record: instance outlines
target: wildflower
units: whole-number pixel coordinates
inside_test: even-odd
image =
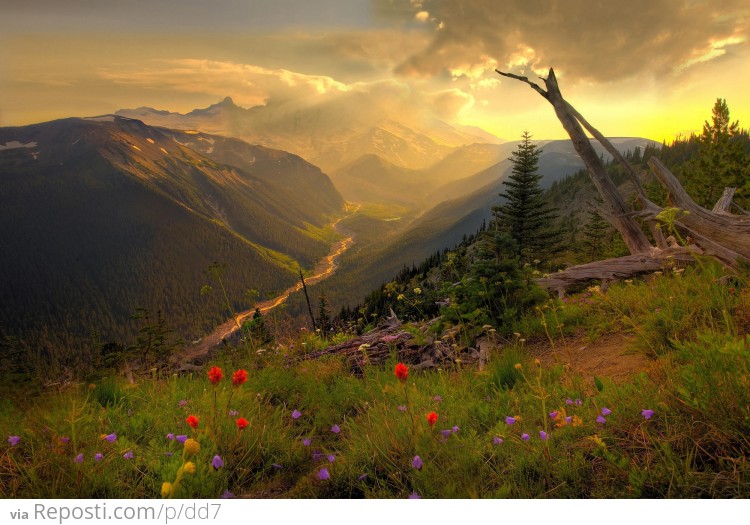
[[[330,453],[327,457],[328,462],[330,463],[334,463],[336,458],[335,459],[335,455],[331,454]]]
[[[442,437],[447,439],[451,434],[451,430],[449,429],[444,429],[446,430],[442,430],[441,433]]]
[[[460,427],[456,426],[453,426],[451,430],[452,430],[453,433],[458,433],[460,431]]]
[[[421,470],[422,466],[423,466],[423,462],[420,457],[417,455],[413,458],[412,463],[412,467],[417,470]]]
[[[522,433],[521,439],[525,441],[529,441],[530,437],[529,434],[525,433],[523,435]]]
[[[408,409],[409,408],[405,405],[401,405],[397,407],[398,410],[402,412],[406,412]]]
[[[62,442],[64,444],[68,444],[70,442],[70,438],[68,437],[64,437],[64,436],[59,438],[60,442]]]
[[[539,432],[540,439],[544,441],[545,441],[548,439],[548,435],[545,431],[541,430]]]
[[[249,423],[247,419],[243,417],[241,417],[236,420],[236,424],[238,429],[241,430],[245,429],[247,427]]]
[[[297,410],[295,409],[292,414],[292,419],[296,420],[300,418],[302,414]]]
[[[516,363],[514,366],[515,369],[520,371],[524,367],[522,367],[521,363]]]
[[[96,453],[94,456],[94,460],[97,462],[101,461],[103,459],[103,455],[100,453]]]
[[[421,499],[421,496],[414,491],[408,496],[407,500],[408,499]]]
[[[199,420],[198,419],[195,415],[189,415],[186,419],[187,424],[193,429],[197,429]]]
[[[183,472],[190,474],[194,474],[196,470],[196,465],[192,462],[187,462],[182,466]]]
[[[197,455],[200,451],[200,446],[199,442],[193,439],[187,439],[184,444],[184,450],[187,455]]]
[[[516,422],[516,418],[509,416],[508,415],[505,419],[505,423],[508,425],[512,425]]]
[[[161,489],[161,496],[164,498],[168,498],[172,495],[173,491],[173,487],[171,483],[169,482],[163,482]]]
[[[230,410],[228,413],[229,416],[231,417],[235,417],[239,415],[239,411],[235,410]]]
[[[111,433],[111,434],[105,436],[103,439],[111,443],[113,443],[117,440],[117,436],[115,433]]]
[[[600,424],[606,424],[606,419],[604,416],[600,415],[596,417],[596,422]]]
[[[79,464],[83,463],[84,459],[84,457],[83,453],[79,453],[75,458],[74,461]]]
[[[234,499],[235,497],[235,495],[231,492],[229,490],[225,490],[225,491],[220,497],[220,499]]]
[[[551,419],[556,419],[558,415],[558,411],[553,411],[548,414]]]
[[[311,442],[311,439],[309,438],[305,438],[303,441],[303,445],[306,446],[310,446]]]
[[[21,438],[18,436],[9,436],[7,441],[11,446],[15,446],[20,442]]]
[[[221,368],[214,365],[208,372],[208,377],[211,383],[215,385],[221,381],[223,377],[223,372]]]
[[[417,287],[416,286],[413,290],[413,292],[417,295],[421,294],[422,292],[421,288]]]
[[[569,416],[565,417],[566,424],[571,424],[573,419],[573,416]]]
[[[433,397],[433,401],[438,402],[442,402],[443,400],[443,399],[440,395],[436,395]]]
[[[178,435],[174,437],[177,441],[184,444],[188,438],[186,435]]]
[[[648,420],[649,419],[654,415],[654,410],[648,409],[643,409],[641,413],[644,418]]]
[[[607,416],[611,414],[612,412],[611,410],[606,407],[602,407],[601,411],[601,415],[603,416]]]
[[[575,405],[579,406],[582,405],[582,400],[580,399],[576,399],[575,401]]]
[[[123,456],[124,459],[133,459],[134,457],[134,455],[132,451],[127,451]]]
[[[233,386],[237,387],[245,383],[248,377],[248,373],[245,369],[240,369],[235,371],[232,377]]]
[[[395,368],[394,373],[399,380],[403,382],[407,380],[409,371],[408,367],[402,363],[398,363]]]
[[[331,433],[332,432],[335,434],[339,434],[340,432],[340,427],[336,424],[334,424],[331,429]]]
[[[213,458],[211,463],[214,469],[217,470],[225,465],[222,459],[219,455],[215,455]]]
[[[569,398],[567,399],[566,400],[566,404],[571,405],[573,404],[573,401]]]
[[[361,481],[367,478],[368,474],[366,473],[361,475],[357,479]]]
[[[182,407],[186,406],[188,403],[188,401],[184,399],[183,399],[178,402],[178,404],[181,408]]]
[[[429,425],[432,426],[436,423],[438,419],[438,415],[434,412],[431,412],[427,414],[427,420]]]
[[[326,468],[321,468],[318,473],[318,478],[321,480],[326,480],[330,479],[330,475],[328,469]]]
[[[503,439],[497,436],[496,435],[493,439],[493,444],[495,445],[499,445],[503,443]]]

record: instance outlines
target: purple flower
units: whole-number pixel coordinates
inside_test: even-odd
[[[505,423],[508,425],[513,425],[516,421],[516,419],[514,417],[508,416],[505,419]]]
[[[611,414],[612,412],[609,408],[605,407],[602,407],[601,411],[601,415],[603,416],[607,416]]]
[[[328,462],[331,463],[335,462],[335,455],[331,454],[330,453],[327,457]]]
[[[648,409],[643,409],[641,413],[643,417],[647,420],[651,418],[654,414],[654,410]]]
[[[123,456],[124,459],[133,459],[134,457],[134,455],[132,451],[127,451]]]
[[[503,443],[503,439],[497,436],[496,435],[493,439],[493,444],[495,445],[499,445]]]
[[[572,422],[573,416],[569,416],[565,417],[566,424],[571,424]]]
[[[332,432],[336,434],[339,434],[340,432],[340,427],[336,424],[334,424],[331,429],[331,433]]]
[[[167,439],[171,441],[174,440],[175,440],[175,435],[172,433],[168,433],[166,436]]]
[[[446,430],[441,430],[441,433],[442,437],[447,439],[451,434],[452,433],[450,429],[444,429]]]
[[[96,453],[94,456],[94,460],[97,462],[101,461],[103,459],[103,455],[100,453]]]
[[[223,499],[231,499],[235,498],[235,495],[231,492],[229,490],[225,490],[225,492],[218,498]]]
[[[299,411],[295,409],[292,414],[292,419],[296,420],[303,415]]]
[[[188,438],[187,435],[178,435],[174,437],[179,443],[183,443],[183,445]]]
[[[104,437],[104,439],[111,443],[114,443],[117,439],[117,435],[114,433],[112,433]]]
[[[311,444],[311,439],[309,438],[305,438],[303,441],[303,445],[306,446],[310,446]]]
[[[408,497],[407,499],[421,499],[421,496],[415,492],[413,491]]]
[[[61,437],[59,438],[62,443],[65,444],[69,443],[70,439],[69,437]]]
[[[188,401],[183,399],[184,400],[180,400],[178,403],[179,406],[182,407],[186,406],[188,403]]]
[[[548,435],[545,431],[541,430],[540,429],[539,435],[541,440],[545,441],[548,439]]]
[[[406,405],[401,405],[397,407],[398,410],[402,412],[406,412],[408,408],[407,407]]]
[[[273,463],[275,464],[272,464],[272,467],[278,470],[282,469],[282,465],[277,463]]]
[[[558,411],[553,411],[549,413],[549,416],[551,419],[555,419],[558,415]]]
[[[412,467],[418,470],[421,470],[423,463],[422,459],[417,455],[413,459],[412,463]]]
[[[443,399],[440,395],[436,395],[433,397],[433,401],[438,402],[442,402],[443,400]]]
[[[230,410],[228,413],[229,416],[231,417],[235,417],[239,415],[239,411],[235,410]]]
[[[7,442],[12,446],[16,446],[21,440],[22,439],[18,436],[9,436]]]
[[[79,453],[74,459],[75,462],[79,464],[83,463],[84,459],[84,457],[83,453]]]
[[[321,480],[326,480],[330,479],[330,475],[328,469],[326,468],[321,468],[318,473],[318,478]]]
[[[606,419],[604,416],[600,415],[596,417],[596,422],[600,424],[606,424]]]
[[[530,437],[529,434],[525,433],[523,435],[522,433],[521,439],[525,441],[529,441]]]
[[[366,479],[368,475],[367,474],[367,473],[363,474],[358,477],[358,480],[362,481],[362,480]]]
[[[566,404],[571,405],[573,404],[573,401],[569,398],[567,399],[566,400]]]
[[[215,455],[212,460],[211,464],[215,470],[217,470],[225,465],[222,459],[219,455]]]
[[[452,432],[454,433],[458,433],[460,431],[460,427],[456,426],[453,426],[452,428]]]
[[[575,402],[576,405],[578,406],[582,405],[582,400],[580,399],[576,399]]]

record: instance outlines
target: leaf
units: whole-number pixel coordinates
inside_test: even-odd
[[[595,376],[594,378],[594,382],[595,386],[599,392],[602,392],[604,388],[604,386],[602,382],[599,378]]]

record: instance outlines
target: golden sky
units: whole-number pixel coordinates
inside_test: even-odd
[[[717,97],[726,98],[733,117],[744,127],[750,126],[750,1],[642,0],[592,2],[588,0],[309,0],[199,0],[40,0],[29,2],[0,0],[0,126],[21,125],[70,116],[92,116],[142,106],[181,112],[206,107],[228,96],[244,107],[289,99],[309,106],[357,92],[365,105],[370,98],[398,112],[404,103],[424,114],[460,124],[480,126],[500,137],[515,141],[526,128],[538,139],[562,138],[566,136],[548,103],[523,84],[497,76],[495,68],[535,77],[554,66],[563,94],[588,120],[608,136],[641,136],[660,140],[700,130]]]

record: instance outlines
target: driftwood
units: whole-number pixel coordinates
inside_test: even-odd
[[[700,207],[690,197],[673,174],[656,158],[650,158],[649,164],[657,179],[667,190],[672,206],[682,210],[671,225],[695,243],[685,247],[668,244],[660,228],[659,215],[664,209],[648,199],[635,170],[611,143],[562,97],[553,69],[549,69],[549,76],[543,79],[546,90],[526,77],[497,71],[501,75],[526,83],[550,103],[578,153],[586,165],[592,180],[605,203],[602,214],[621,234],[630,252],[630,256],[575,266],[537,281],[540,285],[563,294],[568,286],[593,279],[600,279],[604,281],[626,278],[640,273],[668,268],[678,261],[683,264],[691,261],[693,255],[702,254],[714,257],[727,267],[734,268],[741,262],[750,262],[750,215],[733,215],[729,212],[734,191],[727,189],[713,211]],[[584,127],[624,168],[634,186],[641,208],[631,209],[607,173],[605,167],[593,148],[583,129]],[[640,221],[646,222],[652,232],[656,245],[652,245],[643,232]]]

